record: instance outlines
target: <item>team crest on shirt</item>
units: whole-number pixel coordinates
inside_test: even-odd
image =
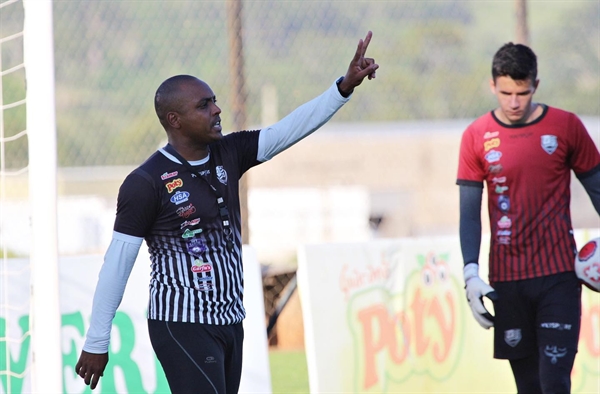
[[[553,135],[542,135],[541,138],[541,145],[545,152],[549,154],[553,154],[556,150],[558,146],[558,144],[557,137]]]
[[[522,337],[521,329],[509,329],[511,330],[506,330],[504,333],[504,339],[506,343],[510,346],[514,348],[521,341]]]
[[[227,182],[228,178],[226,170],[222,167],[224,166],[216,166],[216,174],[218,179],[222,184],[227,185]]]

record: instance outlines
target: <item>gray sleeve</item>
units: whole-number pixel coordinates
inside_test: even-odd
[[[268,161],[278,154],[312,133],[330,120],[333,116],[345,103],[349,101],[350,97],[344,97],[340,94],[336,83],[333,83],[324,93],[297,108],[288,115],[278,122],[261,130],[259,137],[257,157],[258,161],[263,162]]]
[[[473,263],[478,263],[482,233],[481,210],[483,187],[475,186],[459,185],[460,210],[459,232],[462,255],[464,264]]]
[[[600,171],[596,171],[596,172],[584,178],[580,178],[581,183],[588,194],[595,209],[600,216]]]

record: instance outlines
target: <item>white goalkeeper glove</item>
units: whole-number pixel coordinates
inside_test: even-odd
[[[488,329],[494,326],[494,317],[485,307],[483,303],[483,297],[485,296],[493,301],[497,301],[497,294],[493,288],[486,283],[480,278],[478,271],[480,266],[476,263],[468,263],[463,267],[463,271],[465,283],[465,287],[467,299],[472,312],[475,319],[483,328]]]

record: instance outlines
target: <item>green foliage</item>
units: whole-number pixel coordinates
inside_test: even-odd
[[[416,1],[246,1],[242,3],[244,70],[246,85],[248,129],[263,127],[261,97],[264,86],[273,85],[278,93],[278,114],[280,118],[322,91],[345,71],[359,39],[370,29],[375,35],[368,52],[381,66],[375,81],[366,83],[333,121],[380,122],[427,119],[473,118],[493,108],[496,104],[487,87],[491,58],[496,49],[515,37],[514,2]],[[71,0],[54,2],[54,29],[58,154],[60,166],[134,165],[146,158],[166,138],[153,110],[153,94],[162,81],[175,74],[192,74],[206,81],[218,96],[224,130],[233,131],[231,104],[233,96],[244,93],[231,91],[229,40],[226,1],[97,1]],[[535,99],[583,115],[600,116],[600,83],[598,71],[600,40],[600,15],[596,2],[531,2],[528,7],[531,43],[539,58],[541,84]],[[0,32],[5,35],[22,29],[22,11],[17,7],[4,7]],[[11,146],[6,162],[9,167],[22,167],[26,161],[25,141]],[[8,115],[4,121],[6,130],[13,132],[23,129],[24,112]],[[12,47],[2,46],[3,67],[18,60],[21,42]],[[5,75],[3,97],[19,96],[19,90]]]

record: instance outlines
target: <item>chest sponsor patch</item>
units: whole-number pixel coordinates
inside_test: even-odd
[[[488,163],[491,163],[498,162],[502,156],[502,154],[500,151],[494,150],[490,150],[485,156],[485,158]]]
[[[173,171],[175,172],[168,173],[166,172],[161,175],[161,179],[164,180],[174,177],[178,175],[178,171]]]
[[[549,154],[553,154],[556,150],[558,146],[558,141],[556,136],[552,135],[542,135],[541,138],[541,145],[544,151]]]
[[[178,205],[180,204],[188,201],[190,194],[189,192],[185,191],[178,191],[170,198],[170,202],[175,204]]]
[[[484,149],[486,152],[492,149],[500,146],[500,138],[494,138],[484,142]]]
[[[218,179],[222,184],[227,185],[228,180],[228,176],[226,170],[222,167],[224,166],[216,166],[216,174]]]
[[[178,208],[176,212],[177,212],[178,216],[182,217],[183,218],[187,218],[191,215],[196,212],[196,208],[192,205],[194,204],[189,204],[189,205],[182,207]]]
[[[183,180],[180,178],[178,178],[174,180],[165,184],[165,186],[167,189],[168,193],[171,193],[176,189],[183,186]]]

